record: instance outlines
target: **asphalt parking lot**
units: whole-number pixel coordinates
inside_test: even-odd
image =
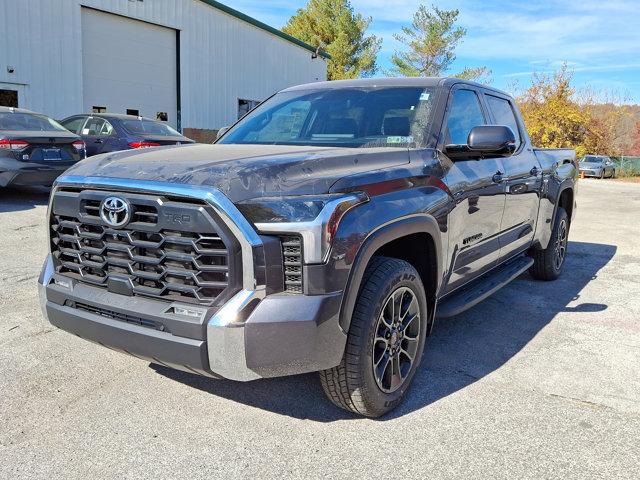
[[[584,179],[579,186],[577,217],[572,227],[566,269],[561,280],[544,284],[525,275],[474,309],[449,321],[440,321],[427,345],[423,362],[407,401],[390,415],[379,420],[361,419],[333,407],[324,397],[315,374],[245,384],[207,379],[163,368],[102,348],[42,323],[35,285],[46,248],[46,191],[0,190],[0,479],[69,478],[317,478],[321,477],[390,478],[640,478],[640,184]]]

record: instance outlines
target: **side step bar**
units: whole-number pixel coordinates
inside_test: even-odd
[[[522,256],[508,262],[495,270],[463,287],[459,290],[452,293],[446,297],[437,305],[436,314],[436,318],[448,318],[457,315],[474,306],[494,293],[509,283],[530,268],[533,264],[532,258]]]

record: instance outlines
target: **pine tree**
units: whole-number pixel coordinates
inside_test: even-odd
[[[310,0],[306,7],[299,9],[295,15],[290,18],[283,31],[311,45],[326,51],[331,57],[328,64],[328,71],[327,75],[329,80],[348,79],[372,75],[377,71],[376,58],[381,46],[381,40],[373,35],[365,35],[372,19],[355,12],[348,0]]]

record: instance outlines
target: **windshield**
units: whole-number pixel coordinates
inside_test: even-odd
[[[163,123],[144,119],[137,120],[124,120],[122,123],[123,127],[129,132],[134,134],[145,135],[176,136],[182,136],[179,132],[175,130],[168,125]]]
[[[602,163],[603,160],[602,157],[586,156],[582,159],[582,162],[591,163]]]
[[[0,130],[17,131],[67,131],[66,129],[54,120],[43,115],[38,114],[0,112]]]
[[[405,87],[375,88],[351,88],[285,91],[277,94],[256,108],[225,134],[218,143],[225,144],[256,144],[355,147],[403,147],[424,146],[430,129],[435,93],[435,88]]]

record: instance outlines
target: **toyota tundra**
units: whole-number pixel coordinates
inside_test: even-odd
[[[317,371],[328,398],[339,407],[370,417],[380,416],[397,406],[411,385],[436,318],[452,317],[478,303],[525,272],[540,280],[553,280],[562,273],[574,211],[578,167],[573,150],[534,149],[513,98],[493,88],[453,78],[366,79],[317,83],[288,88],[272,96],[225,131],[213,145],[182,145],[103,154],[78,163],[57,180],[49,201],[50,249],[38,283],[44,315],[55,326],[83,338],[154,363],[210,377],[243,381]]]

